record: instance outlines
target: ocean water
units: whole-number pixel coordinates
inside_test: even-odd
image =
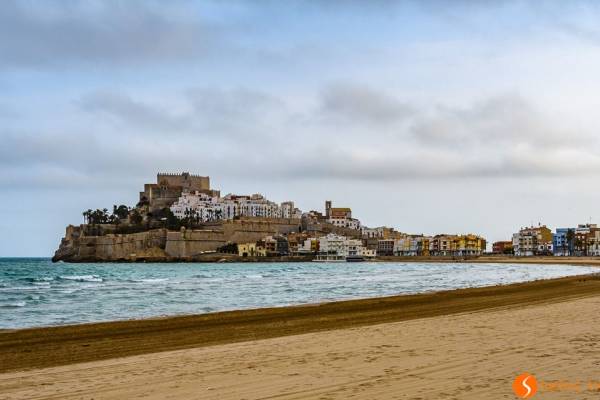
[[[48,259],[0,259],[0,329],[69,324],[160,316],[215,312],[226,310],[255,308],[414,293],[519,282],[596,272],[600,272],[599,268],[559,265],[404,263],[179,263],[134,263],[130,264],[90,263],[81,264],[53,263]]]

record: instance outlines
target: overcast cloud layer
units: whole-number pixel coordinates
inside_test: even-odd
[[[600,220],[598,180],[600,176],[600,136],[598,130],[600,50],[599,9],[596,2],[472,2],[318,1],[264,2],[9,1],[0,5],[0,185],[0,255],[49,255],[57,245],[67,223],[80,223],[82,209],[135,203],[137,192],[160,171],[186,171],[211,176],[213,185],[225,192],[261,192],[276,201],[292,199],[303,209],[320,208],[326,198],[347,206],[367,225],[393,225],[399,230],[418,233],[477,232],[493,240],[504,239],[521,226],[544,221],[553,227]]]

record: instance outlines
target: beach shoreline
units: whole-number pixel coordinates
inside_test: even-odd
[[[364,262],[372,262],[425,263],[487,263],[516,264],[546,264],[569,265],[600,266],[600,257],[586,256],[526,256],[483,255],[468,257],[436,256],[378,256],[372,259],[365,260]],[[120,259],[116,260],[92,258],[84,258],[73,260],[56,261],[72,264],[99,263],[121,264],[140,263],[167,263],[171,264],[208,263],[291,263],[312,262],[313,258],[306,256],[251,257],[243,257],[226,254],[212,253],[193,257],[138,257],[132,260]]]
[[[583,275],[513,284],[418,294],[331,302],[307,305],[221,312],[196,315],[167,317],[2,331],[0,335],[0,372],[41,368],[129,356],[250,341],[302,334],[365,326],[496,309],[558,302],[600,295],[600,276],[596,274]]]
[[[559,301],[522,304],[517,306],[489,308],[483,310],[295,335],[129,356],[0,374],[0,397],[9,400],[52,399],[68,400],[73,399],[115,400],[142,398],[150,400],[177,399],[237,400],[290,399],[370,400],[375,399],[457,399],[514,398],[512,382],[525,372],[534,376],[538,384],[538,397],[556,399],[595,398],[599,382],[596,373],[596,347],[600,320],[594,317],[600,304],[600,295],[591,297],[563,299]]]
[[[521,257],[513,256],[487,255],[463,258],[453,257],[432,257],[418,256],[414,257],[404,256],[379,256],[375,261],[381,262],[434,263],[489,263],[512,264],[536,264],[545,265],[552,264],[561,265],[600,266],[600,257],[584,256],[579,257],[573,256],[525,256]]]

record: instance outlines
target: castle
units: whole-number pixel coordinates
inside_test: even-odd
[[[178,200],[184,190],[190,192],[198,192],[206,194],[210,196],[220,196],[220,191],[210,189],[210,178],[207,176],[200,176],[191,174],[186,171],[180,174],[166,173],[157,173],[157,183],[145,184],[143,192],[140,192],[140,203],[147,203],[151,212],[169,207]]]

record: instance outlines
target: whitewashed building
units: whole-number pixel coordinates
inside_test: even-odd
[[[338,227],[354,229],[355,230],[361,230],[361,224],[359,220],[355,218],[352,218],[352,212],[350,208],[344,207],[332,207],[332,202],[328,200],[325,204],[325,217],[327,222],[334,225]]]
[[[302,211],[295,207],[295,206],[293,201],[287,201],[281,203],[281,214],[282,218],[294,218],[298,219],[302,217]]]
[[[319,238],[319,256],[321,259],[338,260],[344,260],[348,257],[353,257],[357,256],[361,257],[370,258],[377,256],[375,250],[370,250],[364,247],[361,239],[353,239],[331,233],[327,235]]]
[[[384,227],[369,228],[365,226],[361,226],[361,231],[362,237],[367,239],[374,238],[383,238],[384,236]]]
[[[200,221],[205,222],[222,218],[223,212],[222,204],[219,203],[219,197],[212,197],[206,194],[198,192],[183,192],[179,198],[170,208],[172,212],[177,218],[182,219],[188,216],[190,211],[194,212],[196,216]]]
[[[183,192],[179,199],[171,206],[171,210],[175,216],[181,219],[187,217],[192,211],[198,219],[203,222],[224,219],[232,219],[239,216],[274,218],[300,218],[302,212],[295,207],[293,202],[285,202],[280,205],[274,202],[267,200],[262,194],[244,195],[239,195],[229,194],[224,197],[212,197],[200,192]]]
[[[338,227],[349,228],[349,229],[360,230],[361,228],[361,224],[359,220],[355,218],[343,217],[331,217],[327,219],[327,223],[328,222]]]

